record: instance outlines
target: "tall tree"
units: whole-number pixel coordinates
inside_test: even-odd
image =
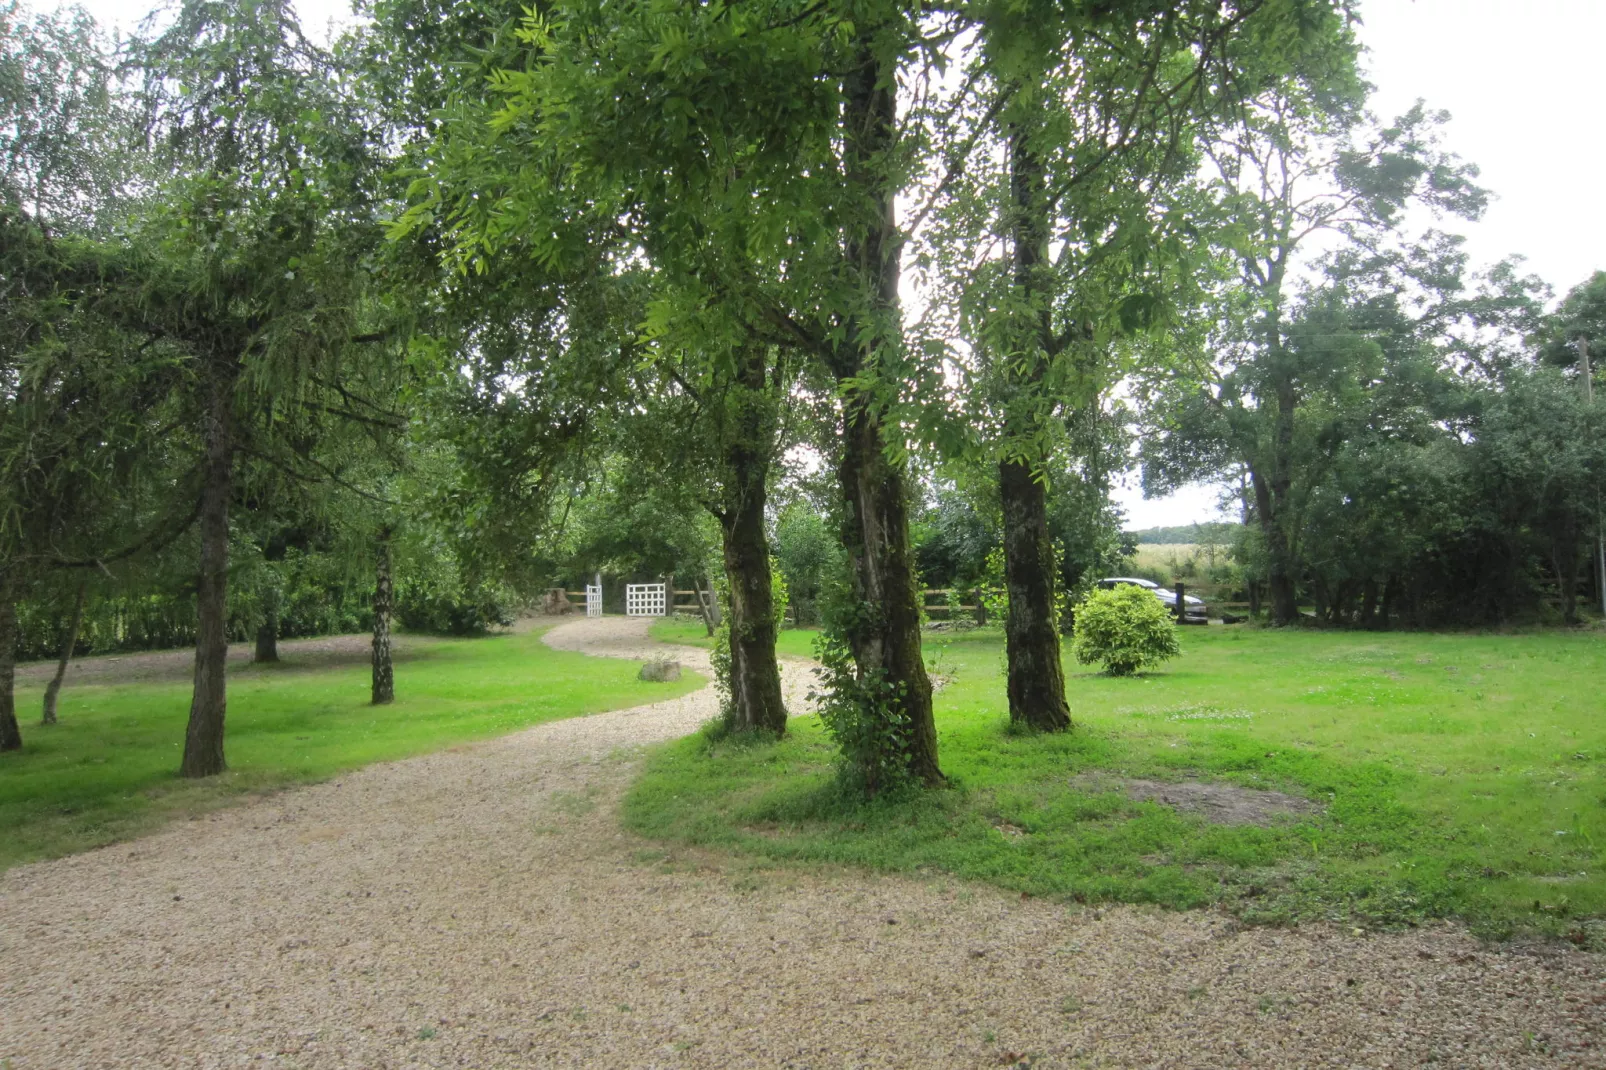
[[[829,259],[807,267],[808,284],[793,282],[799,235],[817,227],[814,210],[780,194],[779,185],[800,183],[796,152],[772,135],[796,136],[790,119],[824,136],[824,103],[847,82],[822,80],[810,50],[831,37],[817,12],[802,11],[806,26],[753,36],[779,10],[658,12],[645,3],[617,7],[576,2],[529,17],[518,36],[523,52],[497,56],[492,84],[501,94],[489,124],[474,88],[462,100],[470,120],[447,131],[433,186],[404,223],[415,227],[443,220],[467,263],[487,272],[525,256],[545,270],[548,283],[570,287],[585,271],[603,281],[637,258],[650,267],[659,292],[676,312],[716,302],[731,329],[691,342],[696,314],[677,321],[676,361],[693,354],[702,362],[687,382],[725,378],[721,398],[748,397],[745,411],[759,422],[741,431],[741,420],[724,421],[718,480],[731,586],[742,602],[732,641],[754,637],[735,664],[753,668],[740,693],[766,696],[751,712],[754,722],[780,727],[778,678],[767,616],[769,570],[761,523],[768,448],[758,448],[764,409],[778,402],[775,358],[800,340],[786,309],[828,296],[841,326],[833,342],[819,326],[807,329],[812,356],[834,358],[842,381],[855,383],[858,400],[845,402],[844,489],[859,500],[843,516],[858,518],[843,531],[865,546],[870,611],[856,615],[865,679],[907,675],[910,686],[889,687],[923,710],[913,723],[929,724],[929,692],[918,650],[918,611],[909,572],[881,598],[887,547],[907,546],[898,509],[882,517],[886,489],[901,501],[901,466],[884,457],[878,405],[857,351],[895,319],[896,265],[877,228],[860,222]],[[891,93],[875,88],[877,61],[872,54],[842,99],[879,123],[890,116]],[[703,49],[715,63],[655,64],[653,54],[684,31],[688,57]],[[891,166],[864,141],[856,148],[862,180]],[[892,645],[864,630],[891,609],[902,638]],[[933,732],[915,731],[925,772],[935,773]],[[708,102],[687,130],[687,93]],[[755,43],[779,49],[785,76],[775,70]],[[823,170],[806,193],[817,201],[829,188]],[[860,291],[850,299],[841,283],[855,276]],[[756,112],[749,106],[756,94],[774,105]],[[508,227],[513,217],[539,222],[530,227]],[[884,218],[891,192],[876,192]],[[697,70],[718,72],[707,83]]]
[[[200,548],[196,676],[180,774],[200,778],[224,770],[229,514],[237,457],[253,435],[243,416],[303,407],[311,393],[338,379],[327,371],[350,338],[356,311],[351,251],[336,239],[363,224],[361,175],[367,139],[342,96],[328,56],[303,38],[287,0],[188,0],[164,34],[136,45],[152,137],[175,176],[163,185],[162,210],[146,216],[137,238],[153,251],[139,306],[147,327],[181,343],[193,361],[192,410],[201,441]],[[260,436],[250,448],[265,454]]]
[[[43,589],[38,581],[54,570],[128,557],[162,536],[143,531],[152,518],[142,495],[151,466],[132,463],[139,457],[156,458],[162,451],[150,448],[161,417],[161,383],[170,378],[169,353],[144,347],[83,307],[82,294],[97,273],[74,270],[94,257],[124,207],[119,202],[140,173],[139,158],[123,148],[131,128],[129,111],[111,91],[114,78],[108,43],[81,9],[31,17],[9,2],[0,6],[0,194],[0,602],[15,621],[15,602]],[[0,632],[0,642],[15,644],[15,627]],[[4,703],[12,706],[7,673]],[[0,660],[15,660],[9,644]],[[16,732],[6,732],[7,743],[18,744]]]
[[[1299,574],[1298,515],[1303,488],[1296,485],[1298,418],[1301,400],[1330,366],[1325,351],[1292,344],[1289,307],[1298,286],[1300,257],[1324,233],[1363,249],[1383,249],[1395,240],[1405,212],[1412,204],[1470,219],[1478,217],[1488,197],[1475,183],[1476,169],[1443,150],[1438,142],[1447,117],[1418,105],[1390,125],[1366,117],[1356,87],[1335,95],[1331,87],[1288,78],[1248,102],[1234,132],[1201,145],[1207,159],[1207,192],[1219,211],[1213,230],[1223,252],[1225,278],[1207,301],[1206,325],[1195,390],[1183,390],[1179,412],[1215,413],[1226,437],[1219,444],[1247,473],[1267,557],[1272,621],[1285,625],[1298,619],[1296,586]],[[1150,487],[1165,486],[1162,468],[1156,467]]]
[[[1011,722],[1042,731],[1069,727],[1058,636],[1057,571],[1049,526],[1052,458],[1063,447],[1065,420],[1096,412],[1108,388],[1121,377],[1122,338],[1162,323],[1203,257],[1194,237],[1202,221],[1197,206],[1167,205],[1168,193],[1198,170],[1197,143],[1233,114],[1247,87],[1302,71],[1353,80],[1355,46],[1340,3],[1314,2],[1289,5],[1190,3],[1161,5],[1139,0],[1072,9],[1049,3],[975,5],[981,37],[971,70],[992,104],[972,111],[978,138],[988,145],[949,188],[949,202],[929,242],[946,275],[960,286],[960,321],[971,349],[976,381],[970,398],[978,450],[996,465],[1002,525]]]

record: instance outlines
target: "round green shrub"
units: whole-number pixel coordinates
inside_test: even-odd
[[[1150,590],[1131,585],[1122,585],[1110,590],[1095,589],[1076,609],[1073,652],[1081,664],[1103,663],[1107,673],[1113,676],[1127,675],[1178,655],[1180,650],[1176,629],[1168,609]]]

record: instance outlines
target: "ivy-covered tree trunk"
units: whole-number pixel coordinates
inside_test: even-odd
[[[15,710],[15,669],[17,638],[17,622],[14,595],[0,578],[0,752],[18,750],[23,744]]]
[[[391,538],[392,532],[388,526],[380,529],[376,542],[375,591],[373,605],[372,668],[371,702],[375,705],[389,704],[394,700],[394,677],[392,657],[391,621],[393,609],[393,592]]]
[[[886,401],[878,396],[876,379],[895,373],[884,365],[902,358],[899,296],[900,258],[894,187],[888,173],[896,135],[895,80],[877,53],[874,27],[860,26],[863,41],[853,69],[844,79],[844,155],[847,186],[863,193],[868,210],[853,229],[844,251],[848,268],[856,274],[867,308],[847,328],[832,367],[844,392],[838,477],[844,515],[841,542],[851,565],[856,609],[844,630],[860,684],[875,684],[888,711],[902,727],[882,734],[883,765],[900,765],[915,781],[936,786],[944,781],[938,762],[931,685],[922,660],[919,607],[909,534],[905,463],[888,457],[897,430],[887,428]]]
[[[203,428],[204,449],[199,527],[201,548],[197,598],[197,640],[193,694],[180,773],[185,778],[207,777],[225,771],[224,734],[226,706],[227,614],[226,598],[229,532],[228,506],[232,490],[233,440],[232,404],[237,367],[232,361],[214,360],[208,369]]]
[[[725,503],[721,515],[723,557],[729,592],[729,627],[731,728],[784,734],[787,721],[775,648],[777,635],[768,545],[764,524],[770,456],[774,446],[774,401],[767,393],[765,351],[755,347],[737,353],[737,381],[729,399],[733,418],[724,454]]]
[[[1060,731],[1070,727],[1060,646],[1055,591],[1058,577],[1048,522],[1046,489],[1026,460],[1016,457],[1002,460],[999,467],[1005,582],[1008,604],[1006,623],[1007,691],[1011,723],[1042,731]],[[1025,443],[1033,455],[1041,452],[1035,445],[1042,383],[1054,341],[1042,271],[1046,269],[1049,235],[1044,169],[1022,128],[1016,127],[1010,139],[1014,280],[1021,300],[1032,320],[1025,330],[1010,333],[1030,351],[1004,354],[1004,375],[1010,379],[1004,431],[1006,443]]]
[[[56,724],[58,720],[57,713],[59,694],[81,631],[87,593],[87,584],[80,583],[75,597],[74,606],[67,626],[64,632],[56,671],[47,686],[43,700],[41,724],[46,725]]]
[[[887,459],[885,430],[879,413],[859,395],[847,401],[839,481],[848,513],[841,539],[851,564],[856,611],[845,632],[860,682],[879,681],[884,689],[884,700],[907,726],[901,761],[910,777],[933,786],[944,781],[938,762],[931,685],[924,666],[920,638],[920,611],[909,539],[906,480],[902,465]],[[886,747],[898,748],[898,741],[888,737]]]

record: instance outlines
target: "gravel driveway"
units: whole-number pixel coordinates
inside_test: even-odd
[[[940,878],[752,870],[740,861],[647,843],[620,830],[614,808],[633,771],[635,746],[684,734],[713,713],[709,689],[671,702],[541,725],[509,737],[379,766],[174,827],[136,842],[13,870],[0,878],[0,1068],[129,1067],[577,1067],[1394,1066],[1606,1066],[1606,963],[1585,953],[1488,948],[1449,926],[1400,936],[1362,936],[1318,926],[1292,931],[1242,928],[1220,913],[1073,908]],[[654,649],[639,620],[567,622],[547,634],[552,646],[633,657]],[[789,692],[806,687],[805,667],[788,666]],[[702,654],[677,654],[695,668]]]

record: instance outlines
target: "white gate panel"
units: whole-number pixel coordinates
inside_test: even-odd
[[[602,607],[602,587],[598,585],[587,585],[585,589],[586,593],[586,617],[599,617],[603,616]]]
[[[667,611],[667,588],[664,583],[656,584],[626,584],[626,616],[665,616]]]

